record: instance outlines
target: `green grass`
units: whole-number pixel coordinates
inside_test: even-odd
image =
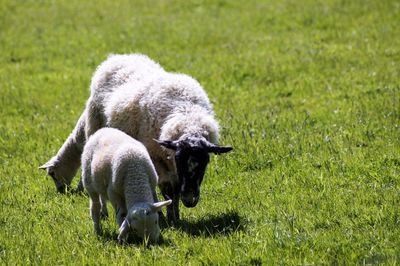
[[[398,264],[400,259],[400,3],[394,0],[258,1],[127,1],[15,1],[0,0],[0,265],[45,264],[49,265],[68,264],[108,265],[141,264],[175,265],[224,264],[258,265],[262,264]],[[148,248],[139,244],[120,246],[115,240],[117,228],[112,217],[105,222],[106,235],[99,238],[94,235],[86,196],[57,194],[51,179],[36,168],[55,154],[74,126],[89,94],[90,78],[97,65],[111,53],[125,53],[141,52],[160,62],[167,70],[188,73],[200,81],[209,94],[222,127],[222,143],[234,145],[234,153],[212,158],[203,184],[201,201],[195,209],[181,208],[182,223],[177,228],[163,228],[164,243]]]

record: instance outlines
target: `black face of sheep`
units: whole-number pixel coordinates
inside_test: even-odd
[[[180,191],[182,203],[187,207],[195,207],[199,201],[200,195],[200,188],[209,160],[209,153],[220,154],[228,152],[232,150],[232,147],[219,146],[211,143],[203,137],[190,137],[186,139],[177,141],[156,141],[161,145],[170,149],[175,150],[175,161],[180,184]]]
[[[180,180],[180,185],[181,199],[183,203],[186,207],[193,207],[197,205],[200,195],[200,186],[202,182],[209,159],[209,154],[204,149],[198,148],[185,148],[177,150],[175,158],[178,176]]]

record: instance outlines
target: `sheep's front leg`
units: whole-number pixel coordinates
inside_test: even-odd
[[[94,229],[97,235],[100,235],[101,233],[100,214],[101,206],[99,198],[99,195],[95,193],[91,193],[90,196],[90,211],[94,227]]]
[[[111,186],[109,186],[107,191],[109,199],[112,204],[116,214],[116,220],[119,227],[121,227],[122,224],[127,214],[126,203],[125,205],[125,200],[113,190]]]
[[[127,212],[126,208],[119,206],[120,207],[116,207],[116,220],[119,227],[121,227],[122,224],[126,217],[127,213]]]
[[[180,197],[179,190],[179,186],[174,186],[173,184],[169,183],[161,183],[160,185],[160,189],[165,199],[165,200],[172,199],[172,205],[171,203],[168,207],[167,205],[167,218],[168,222],[174,225],[178,222],[179,218],[179,203]]]
[[[172,199],[172,204],[170,204],[167,208],[167,218],[169,222],[170,220],[173,225],[177,223],[180,219],[179,207],[180,195],[179,193],[178,193],[174,195]]]
[[[74,192],[77,193],[83,193],[84,189],[83,182],[83,178],[81,177],[77,186],[77,187]]]

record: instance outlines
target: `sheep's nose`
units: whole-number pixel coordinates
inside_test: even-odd
[[[197,196],[192,193],[188,193],[186,194],[182,194],[181,200],[185,207],[191,208],[196,206],[199,200],[199,195],[197,195]]]

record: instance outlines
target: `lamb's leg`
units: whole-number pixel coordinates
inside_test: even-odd
[[[116,206],[116,220],[119,227],[121,227],[122,224],[126,217],[127,213],[127,212],[126,208],[125,208],[121,206]]]
[[[168,182],[169,183],[161,183],[160,185],[160,189],[166,201],[167,200],[172,199],[172,204],[170,204],[167,208],[167,218],[168,222],[172,225],[175,225],[179,219],[179,203],[180,197],[179,192],[179,188]]]
[[[123,222],[120,227],[119,230],[118,240],[119,244],[123,244],[127,242],[128,236],[129,230],[130,232],[130,227],[128,222],[125,218],[123,221]]]
[[[116,220],[119,227],[121,226],[127,214],[127,211],[125,201],[116,193],[114,191],[111,186],[109,186],[107,191],[110,202],[111,202],[116,213]]]
[[[107,199],[103,196],[101,194],[100,199],[101,209],[100,214],[102,219],[104,219],[108,217],[107,203]]]
[[[97,193],[89,192],[90,198],[90,210],[91,216],[93,221],[94,229],[97,235],[100,235],[101,233],[100,214],[101,207],[99,195]]]

